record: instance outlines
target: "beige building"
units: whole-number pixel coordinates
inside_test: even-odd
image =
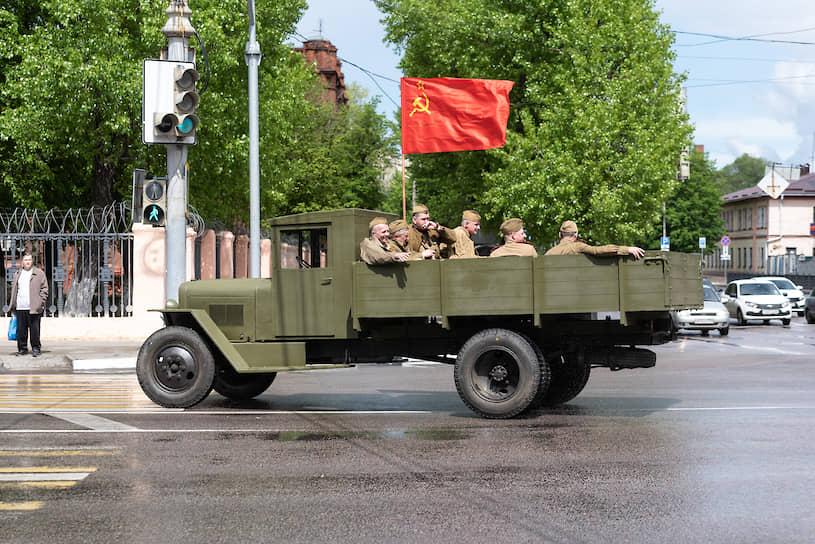
[[[810,174],[806,166],[789,177],[795,177],[777,199],[773,199],[758,186],[723,195],[724,204],[722,214],[727,234],[731,241],[729,246],[730,260],[727,264],[728,273],[756,275],[772,275],[789,272],[789,262],[795,261],[799,262],[812,259],[815,254],[815,232],[811,232],[815,223],[815,174]],[[713,243],[709,242],[705,255],[706,274],[716,275],[723,273],[724,263],[721,259],[722,247],[718,240]],[[788,268],[782,268],[785,261]]]

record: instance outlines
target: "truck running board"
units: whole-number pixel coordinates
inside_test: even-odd
[[[611,348],[590,348],[585,355],[586,359],[592,366],[609,367],[611,371],[616,371],[624,369],[643,368],[650,368],[655,366],[656,360],[656,354],[652,351],[647,349],[639,348],[609,347]]]

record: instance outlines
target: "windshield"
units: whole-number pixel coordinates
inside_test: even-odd
[[[704,301],[710,301],[719,302],[720,300],[718,293],[712,288],[708,286],[703,286],[703,293]]]
[[[785,289],[792,290],[796,289],[795,285],[789,280],[785,278],[775,279],[770,280],[780,289]]]
[[[741,295],[781,295],[777,288],[773,283],[765,282],[758,282],[754,283],[745,283],[741,285]]]

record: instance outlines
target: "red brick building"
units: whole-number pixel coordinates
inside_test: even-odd
[[[308,62],[313,65],[319,74],[324,87],[322,98],[325,102],[334,103],[337,108],[347,105],[348,101],[345,92],[344,76],[341,70],[342,63],[337,57],[337,48],[327,40],[320,38],[304,42],[302,47],[293,50],[304,55]]]

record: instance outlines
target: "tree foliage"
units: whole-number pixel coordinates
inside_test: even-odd
[[[679,78],[673,71],[672,34],[659,21],[651,0],[573,0],[496,2],[492,0],[375,0],[384,14],[388,40],[405,53],[401,65],[406,76],[433,77],[445,76],[514,80],[507,145],[499,150],[412,156],[411,176],[418,182],[419,198],[449,222],[465,207],[477,208],[493,225],[510,216],[521,216],[535,243],[547,245],[556,242],[558,225],[565,219],[576,219],[584,236],[598,243],[629,241],[655,235],[654,226],[661,217],[662,202],[673,192],[680,151],[689,143],[691,130],[679,102]]]
[[[694,150],[690,156],[690,178],[679,183],[676,191],[666,203],[666,225],[672,251],[699,252],[699,237],[705,237],[711,244],[726,233],[720,214],[723,202],[716,183],[716,171],[713,164],[704,153]]]
[[[141,143],[142,58],[156,58],[167,42],[160,30],[167,21],[168,0],[46,0],[32,4],[15,0],[0,6],[0,184],[6,192],[4,205],[82,207],[130,198],[132,170],[138,167],[160,176],[166,172],[165,146],[147,146]],[[382,199],[376,166],[394,153],[388,125],[375,110],[376,102],[360,99],[341,111],[312,98],[319,95],[320,83],[314,70],[284,42],[305,8],[305,0],[263,2],[256,6],[257,37],[263,55],[259,70],[259,113],[262,216],[326,207],[360,205],[376,207]],[[201,88],[208,68],[209,80],[199,106],[198,145],[189,149],[190,178],[189,185],[190,202],[208,220],[230,224],[248,217],[248,89],[244,50],[248,33],[245,2],[241,0],[195,0],[190,20],[207,48],[208,67],[196,39],[189,40],[197,52],[197,66],[202,75]]]
[[[726,166],[719,170],[716,176],[716,182],[722,195],[748,188],[755,186],[764,177],[765,171],[765,166],[770,162],[765,159],[757,157],[753,157],[745,153]]]

